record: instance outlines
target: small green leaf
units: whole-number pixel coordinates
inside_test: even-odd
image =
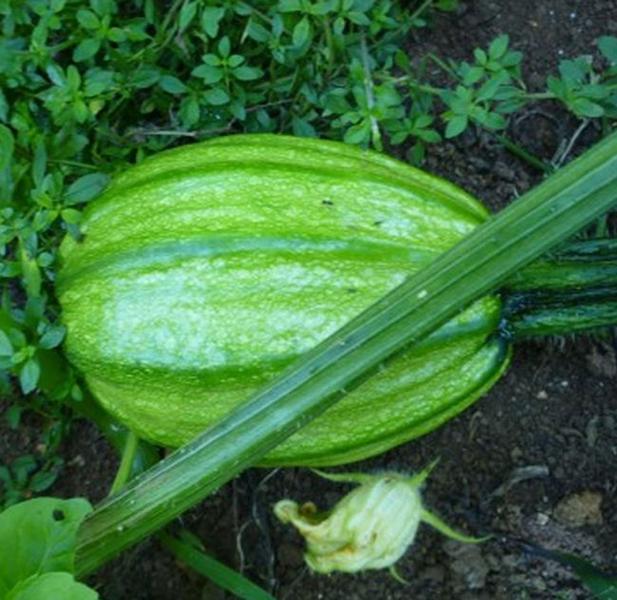
[[[207,35],[212,38],[216,38],[218,35],[220,22],[225,14],[225,8],[212,6],[208,6],[203,9],[201,20],[201,24],[202,28]]]
[[[79,204],[90,200],[99,194],[107,185],[110,177],[103,173],[92,173],[81,177],[74,181],[68,188],[64,197],[64,204],[69,206]]]
[[[294,116],[292,120],[292,126],[294,135],[302,137],[316,137],[317,133],[314,127],[305,119],[295,116]]]
[[[165,91],[171,94],[182,94],[187,92],[188,90],[187,86],[174,76],[169,75],[165,75],[160,78],[159,82],[159,86]]]
[[[158,83],[161,76],[159,69],[151,66],[144,66],[134,73],[132,81],[135,87],[141,89],[150,87]]]
[[[230,55],[231,47],[229,37],[225,36],[219,41],[218,47],[217,45],[218,52],[221,57],[226,58]]]
[[[107,38],[111,41],[116,43],[120,43],[126,41],[127,37],[127,33],[123,29],[116,27],[112,27],[107,34]]]
[[[483,84],[477,91],[476,100],[480,102],[490,100],[494,98],[501,86],[508,82],[510,78],[505,72],[501,72],[501,73],[494,75]]]
[[[39,267],[35,258],[31,257],[29,253],[24,246],[24,244],[20,244],[20,250],[19,255],[22,274],[24,285],[27,293],[30,298],[38,298],[40,295],[42,281]]]
[[[11,429],[16,430],[19,426],[21,420],[21,416],[24,410],[24,407],[17,404],[12,404],[9,408],[6,413],[6,419],[8,424]]]
[[[346,143],[359,145],[366,144],[371,140],[371,129],[369,120],[364,120],[359,123],[351,127],[345,132],[344,139]]]
[[[583,117],[595,118],[600,117],[604,114],[604,110],[602,106],[585,98],[575,98],[569,105],[576,114]]]
[[[467,128],[468,124],[468,117],[465,115],[454,115],[448,122],[445,133],[445,137],[449,139],[453,138],[459,135]]]
[[[8,114],[9,106],[5,96],[1,88],[0,90],[0,121],[6,122],[8,118]]]
[[[63,220],[69,225],[78,225],[81,221],[82,215],[80,211],[75,209],[68,208],[62,210],[60,214]]]
[[[466,70],[463,76],[463,83],[466,85],[472,85],[476,83],[481,80],[485,73],[483,68],[475,66],[470,68]]]
[[[95,38],[90,38],[81,41],[75,49],[73,53],[73,60],[77,62],[81,62],[87,60],[91,58],[97,53],[100,48],[100,40]]]
[[[85,9],[79,9],[76,14],[77,20],[81,26],[87,29],[98,29],[100,26],[100,21],[96,14],[89,10]]]
[[[39,348],[46,349],[51,349],[57,347],[62,341],[66,333],[66,328],[62,325],[50,325],[46,330],[39,340],[38,344]]]
[[[493,60],[497,60],[504,56],[508,48],[509,42],[509,36],[506,34],[504,34],[499,36],[492,41],[489,46],[488,53],[489,57]]]
[[[39,379],[40,373],[40,367],[38,361],[34,358],[30,358],[22,366],[19,373],[19,378],[21,389],[24,394],[27,394],[31,392],[35,389]]]
[[[195,17],[198,5],[199,4],[195,1],[189,2],[183,5],[179,15],[179,33],[183,32],[190,24]]]
[[[100,597],[95,591],[81,583],[76,582],[74,578],[71,574],[64,572],[52,572],[39,575],[34,575],[25,580],[19,582],[6,596],[5,600],[96,600]]]
[[[57,472],[47,471],[39,471],[33,475],[29,483],[29,489],[35,493],[39,493],[48,489],[56,480],[58,475]]]
[[[252,19],[250,19],[245,30],[247,37],[257,42],[262,43],[266,42],[270,39],[270,34],[266,28]]]
[[[179,114],[185,127],[189,128],[193,126],[198,122],[200,114],[200,108],[198,100],[193,96],[187,96],[182,100],[180,107]]]
[[[13,135],[10,129],[4,125],[0,125],[0,171],[4,170],[11,162],[14,149],[14,140]]]
[[[310,39],[310,25],[307,17],[305,16],[296,24],[293,30],[292,39],[293,45],[296,47],[301,47],[308,43]]]
[[[201,64],[194,69],[191,73],[194,76],[203,79],[206,84],[210,84],[217,83],[223,78],[223,71],[217,67],[205,64]]]
[[[247,66],[241,66],[236,68],[232,70],[233,75],[236,79],[244,81],[248,81],[258,79],[262,75],[262,71],[258,68],[251,67]]]
[[[11,553],[3,552],[0,568],[0,597],[4,596],[19,582],[25,580],[33,575],[57,571],[73,571],[76,532],[81,522],[92,509],[89,503],[83,499],[64,500],[52,498],[38,498],[11,507],[0,513],[0,548],[11,548]]]
[[[214,88],[216,89],[209,90],[204,93],[204,97],[207,102],[212,105],[216,106],[223,105],[229,102],[230,98],[226,91],[221,88]]]
[[[485,51],[484,50],[480,48],[476,48],[474,51],[474,56],[476,60],[476,62],[480,65],[484,65],[488,62],[488,57]]]
[[[598,47],[604,57],[608,59],[611,64],[617,65],[617,37],[613,36],[603,36],[598,39]]]

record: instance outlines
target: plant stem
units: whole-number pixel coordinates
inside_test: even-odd
[[[133,431],[129,431],[126,440],[125,446],[121,456],[121,462],[115,478],[110,490],[110,496],[120,491],[131,477],[132,470],[135,457],[139,442],[139,439]]]
[[[77,414],[88,419],[96,424],[116,451],[122,456],[127,443],[127,439],[130,433],[128,429],[118,423],[105,411],[100,406],[87,392],[83,399],[78,402],[71,403],[71,407]],[[159,453],[156,448],[142,441],[140,441],[133,455],[131,471],[131,478],[144,471],[152,465],[159,461]]]
[[[455,71],[440,58],[436,55],[432,53],[428,53],[427,58],[432,61],[445,72],[457,81],[461,79],[460,78]]]
[[[412,22],[414,21],[422,15],[432,4],[434,0],[425,0],[412,14],[409,18],[409,21]]]
[[[506,136],[499,134],[495,134],[496,139],[510,152],[514,155],[526,161],[527,163],[545,173],[550,174],[555,170],[553,167],[527,151],[519,145],[512,141]]]
[[[523,270],[506,283],[504,295],[504,324],[509,335],[514,339],[545,335],[563,335],[579,331],[603,327],[617,323],[617,283],[617,239],[598,239],[572,243],[554,255],[539,260]]]
[[[617,134],[613,134],[503,210],[425,268],[411,276],[401,285],[306,354],[296,363],[227,417],[129,483],[116,495],[105,500],[86,518],[78,533],[75,570],[77,575],[84,575],[163,526],[264,456],[269,451],[342,397],[389,357],[423,338],[475,299],[493,290],[518,270],[611,208],[617,201]]]
[[[525,100],[552,100],[557,98],[552,92],[548,92],[526,93],[524,95]]]
[[[437,88],[433,86],[426,84],[421,84],[417,83],[415,77],[411,75],[404,75],[406,76],[382,78],[394,84],[406,83],[411,89],[427,93],[433,95],[441,96],[446,89],[441,88]]]
[[[361,51],[364,73],[364,82],[367,106],[371,128],[371,140],[374,147],[379,150],[382,150],[381,133],[379,128],[379,124],[373,113],[375,106],[374,88],[365,36],[361,36]]]

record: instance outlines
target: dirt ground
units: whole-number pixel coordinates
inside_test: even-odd
[[[604,568],[617,566],[617,513],[615,468],[617,451],[617,366],[613,342],[580,337],[518,344],[510,370],[491,391],[464,414],[428,436],[354,466],[354,470],[380,471],[387,468],[415,472],[439,456],[441,460],[426,485],[425,503],[450,524],[472,534],[493,534],[493,539],[481,545],[463,545],[449,541],[423,526],[413,547],[400,562],[397,569],[409,583],[403,586],[386,572],[371,572],[361,575],[314,576],[303,566],[301,537],[275,521],[270,508],[278,499],[312,500],[325,507],[332,505],[347,488],[324,481],[306,469],[250,470],[184,517],[183,523],[200,536],[214,554],[270,590],[281,600],[393,599],[430,598],[462,600],[588,598],[569,571],[523,551],[520,540],[587,556]],[[525,53],[525,80],[539,89],[560,58],[595,52],[594,39],[603,34],[617,35],[617,0],[476,1],[463,4],[458,13],[441,16],[433,28],[415,34],[406,47],[413,57],[432,51],[443,57],[468,58],[475,46],[485,45],[499,33],[509,33],[513,47]],[[500,148],[489,136],[469,133],[456,141],[431,148],[425,168],[457,182],[496,210],[540,180],[538,172]],[[170,600],[221,599],[228,597],[177,563],[152,540],[114,560],[91,580],[105,600]],[[68,465],[52,492],[59,495],[85,495],[95,502],[106,493],[113,478],[117,460],[97,431],[87,423],[80,423],[63,451]],[[530,151],[550,160],[579,124],[554,105],[545,104],[518,116],[508,134]],[[573,149],[574,156],[595,140],[598,134],[590,126]],[[0,429],[0,437],[26,449],[32,441],[22,436],[18,439]],[[520,474],[533,476],[517,483]]]

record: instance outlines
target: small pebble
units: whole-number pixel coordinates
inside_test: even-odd
[[[601,510],[602,494],[595,491],[586,490],[584,491],[572,494],[562,499],[557,505],[554,510],[554,516],[556,520],[565,525],[573,527],[580,527],[586,525],[598,525],[603,523],[603,519]]]

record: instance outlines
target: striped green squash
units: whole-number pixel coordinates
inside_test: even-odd
[[[237,135],[163,152],[122,173],[85,212],[82,240],[67,237],[62,246],[58,291],[67,328],[66,353],[84,375],[92,392],[109,412],[150,442],[177,447],[222,417],[302,354],[476,227],[488,214],[478,202],[454,185],[380,154],[337,143],[272,135]],[[340,402],[267,455],[266,464],[329,465],[361,459],[428,432],[464,409],[490,387],[504,370],[509,356],[507,344],[496,335],[501,308],[498,296],[481,299],[444,326],[420,346],[394,357]]]

